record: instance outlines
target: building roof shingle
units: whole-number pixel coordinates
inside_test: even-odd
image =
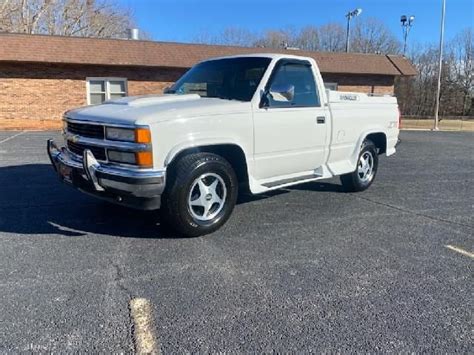
[[[0,61],[17,62],[34,62],[103,65],[161,67],[189,68],[197,62],[213,57],[242,54],[263,53],[288,53],[315,58],[322,73],[374,74],[399,76],[404,75],[416,75],[416,71],[412,64],[404,56],[391,55],[301,51],[278,50],[269,48],[253,48],[229,46],[194,44],[133,40],[88,38],[55,36],[0,33]]]

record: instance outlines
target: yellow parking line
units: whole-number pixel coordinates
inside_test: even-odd
[[[469,252],[458,247],[457,247],[450,245],[446,245],[445,247],[456,252],[474,259],[474,253]]]
[[[153,322],[152,311],[152,305],[147,299],[141,298],[135,298],[130,301],[130,311],[134,326],[134,331],[135,349],[137,354],[160,354],[160,351],[157,345]]]

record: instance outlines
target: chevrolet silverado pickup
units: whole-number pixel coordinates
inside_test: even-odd
[[[245,188],[256,194],[296,184],[339,176],[346,190],[355,192],[367,189],[375,179],[378,166],[378,155],[394,155],[399,132],[399,114],[396,97],[326,90],[317,64],[312,58],[278,54],[256,54],[210,59],[194,66],[162,94],[123,98],[72,110],[64,114],[64,146],[48,139],[47,150],[53,166],[61,180],[84,192],[120,205],[146,210],[161,210],[162,220],[183,236],[197,236],[213,232],[228,220],[236,203],[239,188]]]

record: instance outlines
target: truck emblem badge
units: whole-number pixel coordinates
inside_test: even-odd
[[[355,101],[359,100],[357,95],[345,94],[344,95],[340,95],[340,100]]]

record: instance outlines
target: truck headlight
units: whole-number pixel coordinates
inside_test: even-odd
[[[135,142],[135,130],[133,129],[123,128],[107,127],[106,130],[106,137],[108,140],[121,141],[131,142]]]
[[[149,128],[138,128],[134,129],[124,128],[106,127],[106,137],[108,140],[119,141],[131,142],[142,143],[146,144],[151,143],[151,134]]]

